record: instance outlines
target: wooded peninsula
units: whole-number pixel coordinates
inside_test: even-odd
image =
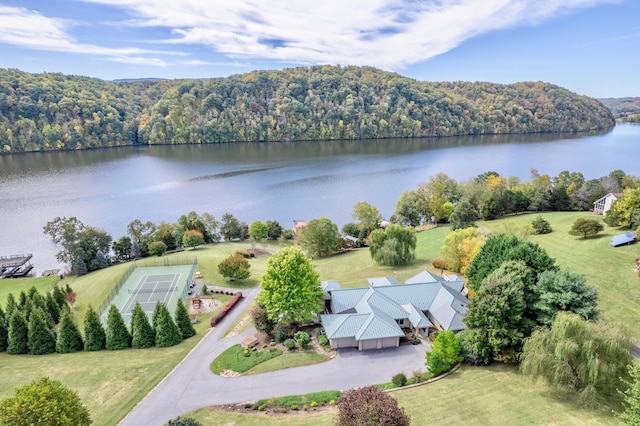
[[[198,144],[235,142],[433,137],[468,135],[577,132],[604,130],[615,125],[614,115],[599,101],[548,83],[524,82],[507,85],[484,82],[424,82],[370,67],[312,66],[273,71],[255,71],[245,74],[202,80],[154,80],[115,82],[56,73],[32,74],[13,69],[0,69],[0,153],[90,149],[102,147],[157,144]]]

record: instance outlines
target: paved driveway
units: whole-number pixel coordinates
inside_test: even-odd
[[[257,293],[258,289],[244,290],[245,298],[218,327],[213,328],[184,360],[124,418],[120,425],[128,426],[151,425],[162,425],[171,419],[205,406],[252,401],[277,396],[292,395],[327,390],[345,390],[355,387],[390,381],[394,374],[403,372],[408,376],[415,370],[425,370],[426,345],[409,346],[373,351],[360,352],[355,349],[341,349],[335,358],[325,363],[251,376],[225,378],[214,375],[209,369],[210,363],[228,347],[239,342],[252,333],[252,330],[230,338],[221,338],[225,331],[247,308]]]

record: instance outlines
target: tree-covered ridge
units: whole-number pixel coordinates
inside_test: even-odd
[[[612,111],[616,119],[623,122],[640,123],[640,97],[626,97],[622,98],[604,98],[599,100]]]
[[[486,83],[438,83],[422,82],[370,67],[313,66],[273,71],[255,71],[250,73],[206,80],[163,80],[116,83],[91,78],[58,74],[31,74],[13,70],[0,70],[0,152],[15,152],[75,149],[137,144],[219,143],[241,141],[272,141],[445,136],[508,133],[571,132],[605,129],[615,125],[611,112],[597,101],[546,83],[520,83],[509,85]]]

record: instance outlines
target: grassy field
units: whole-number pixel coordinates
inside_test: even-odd
[[[391,394],[411,417],[412,424],[419,425],[481,424],[488,425],[616,425],[620,424],[609,412],[586,409],[578,409],[575,405],[549,397],[544,387],[534,384],[519,374],[515,366],[493,365],[489,367],[477,367],[463,366],[456,372],[442,380],[426,385],[392,392]],[[244,425],[267,424],[271,426],[298,425],[333,425],[334,409],[317,413],[270,416],[263,414],[242,414],[220,411],[213,408],[204,408],[195,411],[188,415],[207,425]]]
[[[640,330],[637,326],[640,322],[640,279],[634,270],[636,257],[640,257],[640,248],[638,244],[614,248],[609,245],[612,236],[629,231],[605,226],[605,231],[593,238],[583,239],[568,235],[568,231],[575,220],[580,217],[595,217],[589,213],[581,212],[565,213],[555,212],[542,215],[552,224],[553,232],[545,235],[533,235],[528,238],[546,249],[549,254],[556,259],[560,267],[586,276],[588,284],[598,289],[599,297],[599,307],[602,312],[602,318],[627,331],[636,341],[640,343]],[[495,232],[504,227],[504,221],[478,222],[479,228]],[[521,215],[507,220],[519,224],[529,223],[538,215]]]

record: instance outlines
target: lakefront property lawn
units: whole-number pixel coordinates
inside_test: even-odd
[[[544,387],[534,384],[522,377],[513,366],[494,365],[486,368],[464,366],[451,376],[432,384],[392,393],[412,417],[415,424],[477,423],[482,424],[619,424],[611,414],[591,411],[551,398]],[[198,335],[172,348],[37,356],[12,356],[0,353],[0,399],[10,396],[15,388],[42,376],[56,378],[78,393],[90,410],[96,425],[114,425],[184,357],[208,329],[207,318],[197,325]],[[634,270],[634,259],[640,255],[638,244],[613,249],[609,244],[611,237],[625,231],[606,227],[601,236],[585,240],[570,236],[567,232],[574,220],[590,213],[544,213],[555,231],[550,234],[528,237],[544,247],[560,266],[586,275],[590,285],[598,288],[603,317],[628,330],[640,342],[640,330],[633,330],[633,326],[640,323],[640,280]],[[437,257],[449,227],[440,227],[418,234],[417,258],[408,265],[396,268],[378,266],[371,261],[368,249],[362,249],[325,259],[314,260],[313,265],[319,271],[321,280],[338,279],[343,287],[361,287],[367,285],[366,278],[378,276],[394,276],[401,282],[425,269],[435,271],[430,263]],[[282,425],[305,424],[314,425],[333,424],[331,412],[286,415],[277,419],[265,416],[222,412],[207,407],[191,414],[207,425],[264,423]],[[70,284],[77,294],[77,302],[73,310],[80,325],[88,304],[98,305],[128,265],[118,265],[80,278],[65,278],[60,285]],[[248,246],[220,244],[189,251],[188,255],[197,255],[205,284],[235,286],[217,274],[217,263],[229,255]],[[506,221],[522,224],[531,222],[537,215],[529,214],[496,221],[476,223],[482,229],[499,231]],[[266,255],[251,260],[253,285],[257,285],[267,259]],[[281,356],[255,367],[249,372],[256,373],[255,369],[285,358]],[[29,280],[23,281],[25,292],[30,287]],[[50,283],[37,282],[46,289]],[[281,368],[271,366],[269,371]]]

